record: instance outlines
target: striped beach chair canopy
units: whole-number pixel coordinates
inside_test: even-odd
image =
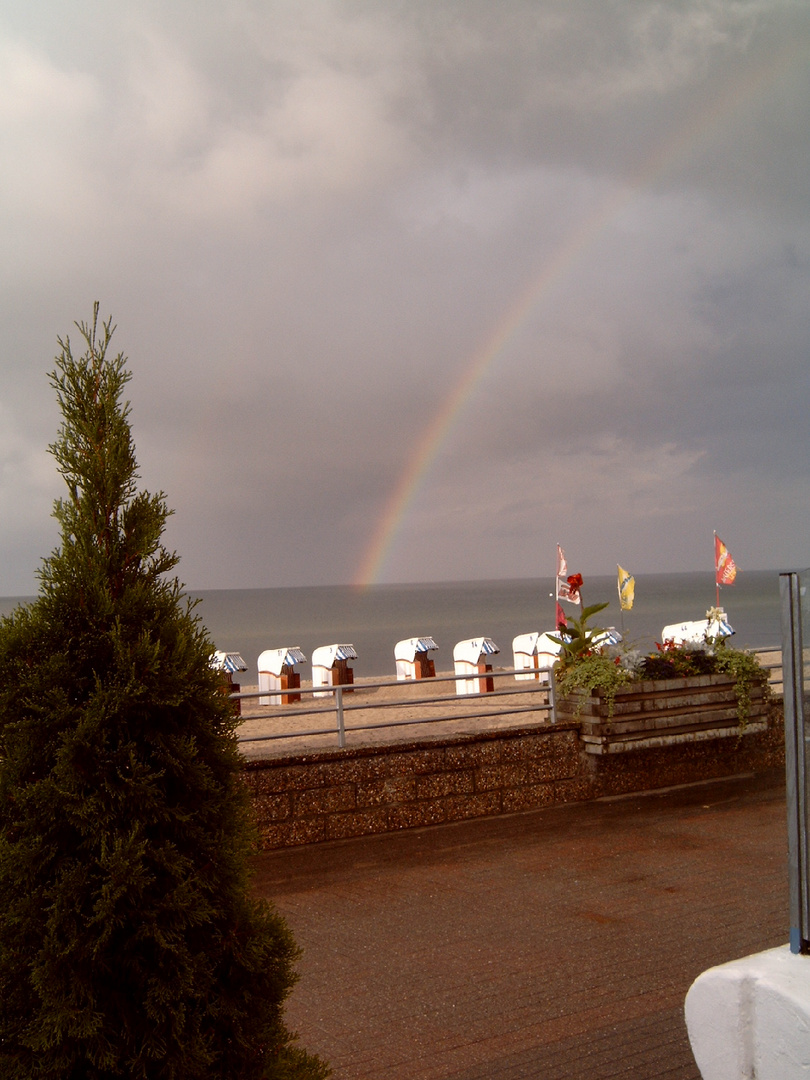
[[[460,661],[472,664],[477,664],[482,656],[496,654],[500,652],[499,648],[490,637],[478,637],[459,642],[454,647],[453,655],[455,661]]]
[[[212,655],[211,666],[218,670],[224,671],[230,674],[247,670],[247,666],[241,655],[235,652],[229,652],[217,651]]]
[[[686,622],[665,626],[662,631],[662,641],[671,641],[676,644],[697,644],[733,635],[735,632],[726,620],[721,618],[712,620],[706,619]]]
[[[621,643],[622,639],[622,634],[614,627],[608,627],[600,634],[593,639],[593,645],[604,646],[617,645]]]
[[[333,644],[326,646],[322,646],[315,649],[312,654],[312,665],[317,667],[332,668],[336,661],[344,661],[353,659],[357,659],[358,655],[353,644]]]
[[[269,672],[274,675],[280,676],[284,667],[292,667],[296,664],[306,662],[306,656],[299,646],[264,650],[258,657],[257,665],[260,672]]]
[[[403,639],[397,643],[394,649],[395,660],[402,661],[413,662],[417,653],[426,653],[439,648],[432,637],[419,637],[417,638]]]

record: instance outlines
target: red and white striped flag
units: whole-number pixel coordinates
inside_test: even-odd
[[[568,572],[567,563],[563,549],[557,544],[557,553],[556,601],[562,600],[576,604],[581,604],[579,590],[582,580],[580,575],[574,575],[578,582],[567,576]]]

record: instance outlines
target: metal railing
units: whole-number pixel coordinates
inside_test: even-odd
[[[783,646],[782,651],[785,730],[790,913],[790,948],[793,953],[810,953],[810,805],[808,747],[810,740],[810,710],[807,699],[805,669],[807,661],[803,645],[803,601],[808,573],[791,572],[780,574],[780,587]]]
[[[260,733],[237,736],[240,744],[329,735],[336,735],[338,748],[345,748],[347,734],[413,726],[517,715],[524,713],[544,713],[549,722],[554,723],[554,680],[536,679],[538,675],[547,677],[548,671],[539,669],[505,669],[475,674],[443,675],[417,680],[382,680],[325,687],[321,686],[241,692],[229,695],[233,700],[248,701],[261,698],[297,695],[333,699],[302,707],[283,705],[263,707],[260,715],[243,716],[243,722],[258,720],[262,722],[306,716],[333,717],[329,725],[310,728]],[[455,683],[462,679],[468,682],[488,680],[511,680],[510,686],[479,693],[428,695],[424,692],[444,683]],[[378,701],[359,701],[362,696],[392,687],[403,690],[406,696]],[[370,711],[389,713],[388,720],[352,724],[352,715]],[[396,709],[417,707],[426,714],[399,720],[394,716]],[[534,700],[529,704],[507,703],[499,700],[534,694]],[[423,697],[412,697],[409,691],[423,688]],[[445,713],[433,714],[433,709],[444,709]],[[532,678],[515,680],[515,674]]]
[[[295,707],[287,704],[263,706],[261,713],[243,717],[243,721],[286,721],[285,730],[239,735],[240,744],[260,743],[335,735],[338,747],[345,748],[347,734],[506,716],[523,713],[544,713],[548,722],[555,723],[554,679],[549,681],[547,669],[520,669],[508,668],[484,673],[439,675],[428,679],[376,680],[326,687],[322,686],[250,691],[231,694],[231,699],[248,702],[262,698],[287,696],[291,694],[318,699],[310,705]],[[479,694],[427,694],[442,684],[453,683],[462,678],[468,681],[487,678],[501,682],[497,689]],[[778,663],[771,661],[769,683],[778,696],[782,694],[783,668],[781,657]],[[321,717],[329,725],[293,729],[289,722],[299,717]],[[363,701],[358,700],[389,688],[399,688],[404,696],[379,700]],[[370,712],[385,714],[386,720],[352,724],[352,715]],[[492,708],[499,700],[525,694],[536,695],[529,704],[504,703],[502,708]],[[418,706],[423,715],[398,719],[397,711]],[[752,650],[756,656],[780,653],[778,646]],[[434,711],[443,707],[453,709],[442,714]],[[412,696],[420,688],[424,691],[421,697]],[[503,687],[501,680],[510,680],[509,687]],[[515,681],[515,674],[525,677]],[[546,700],[538,700],[537,695],[543,695]]]
[[[768,683],[775,692],[777,696],[781,697],[782,693],[783,673],[783,667],[781,659],[781,651],[779,646],[764,648],[757,648],[748,650],[762,662],[763,659],[776,653],[780,655],[780,659],[777,662],[771,661],[762,665],[769,668],[770,672]]]

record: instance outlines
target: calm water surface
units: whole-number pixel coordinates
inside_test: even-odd
[[[210,590],[192,594],[201,600],[196,610],[219,650],[240,652],[248,666],[242,682],[256,682],[256,660],[263,649],[299,645],[308,657],[317,646],[335,643],[353,643],[359,655],[353,666],[357,676],[394,677],[393,647],[399,639],[431,635],[440,647],[435,657],[437,670],[451,671],[453,645],[458,641],[479,636],[491,637],[501,649],[498,659],[502,666],[512,666],[512,639],[519,634],[554,629],[553,579],[529,579],[373,586],[363,591],[349,586],[298,587],[242,590]],[[633,610],[622,614],[619,607],[615,576],[586,578],[583,592],[586,604],[609,601],[609,608],[598,617],[600,625],[614,625],[624,632],[625,639],[645,649],[652,648],[664,625],[705,617],[707,608],[715,603],[714,574],[710,573],[636,575],[636,598]],[[740,572],[735,585],[721,590],[721,601],[736,632],[733,644],[749,648],[778,646],[781,640],[778,571]],[[9,613],[22,598],[0,598],[0,614]],[[580,609],[564,604],[567,613],[576,615]]]

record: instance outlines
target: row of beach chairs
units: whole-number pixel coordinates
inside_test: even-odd
[[[266,706],[294,703],[301,700],[299,665],[308,660],[298,645],[263,651],[258,658],[259,704]],[[501,651],[490,637],[483,636],[458,642],[453,650],[457,695],[491,692],[494,688],[489,658]],[[514,679],[545,681],[558,658],[561,647],[548,632],[535,632],[516,636],[512,641]],[[328,687],[353,685],[354,674],[349,662],[358,658],[354,645],[336,643],[316,648],[312,654],[312,685],[316,697],[330,695]],[[431,636],[402,639],[393,649],[397,680],[404,681],[435,677],[435,664],[431,654],[440,648]],[[698,642],[710,636],[723,637],[735,633],[725,620],[707,620],[668,625],[662,632],[662,641]],[[236,692],[239,688],[232,675],[248,669],[239,653],[216,652],[213,659],[214,665],[224,672],[230,688]],[[597,638],[600,645],[618,644],[622,639],[621,633],[611,626]]]
[[[263,651],[258,658],[259,704],[267,706],[300,702],[301,673],[297,668],[308,660],[298,645]],[[453,651],[457,694],[483,693],[494,690],[489,658],[501,651],[491,637],[484,636],[457,642]],[[330,695],[329,687],[353,685],[354,673],[349,662],[359,657],[353,644],[336,643],[314,649],[311,657],[312,683],[316,697]],[[533,633],[521,635],[513,640],[515,679],[545,679],[557,658],[560,646],[551,640],[548,634]],[[393,649],[397,681],[405,681],[435,677],[435,664],[432,654],[440,647],[431,636],[402,639]],[[239,685],[233,681],[233,676],[248,669],[239,653],[216,652],[213,659],[214,666],[222,670],[232,691],[237,691]]]

